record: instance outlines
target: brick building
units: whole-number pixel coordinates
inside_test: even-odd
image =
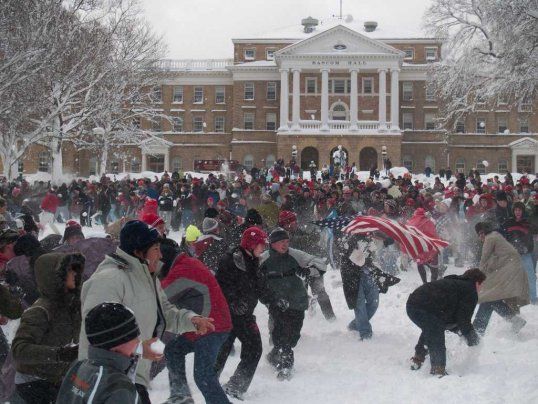
[[[218,60],[163,60],[160,65],[166,72],[166,79],[156,87],[162,99],[155,105],[173,117],[173,122],[142,122],[143,127],[157,133],[164,141],[127,147],[121,158],[110,160],[109,171],[157,171],[192,170],[196,159],[233,159],[248,167],[270,165],[280,156],[289,162],[293,145],[297,148],[298,163],[305,169],[312,160],[319,167],[330,163],[333,152],[340,144],[346,150],[349,163],[355,162],[363,171],[375,164],[382,166],[382,151],[386,153],[394,165],[401,165],[420,173],[427,165],[435,171],[449,167],[456,172],[476,168],[483,172],[526,171],[535,173],[538,169],[538,119],[535,102],[510,109],[507,104],[487,105],[458,124],[455,131],[439,130],[435,121],[438,105],[434,95],[426,86],[428,64],[442,56],[442,39],[390,34],[375,23],[330,19],[322,22],[309,18],[290,30],[260,38],[234,39],[234,59]],[[97,171],[98,158],[66,146],[64,157],[66,170],[86,176]],[[40,146],[31,151],[24,163],[25,173],[49,169],[47,150]],[[490,163],[487,168],[481,164],[484,159]]]

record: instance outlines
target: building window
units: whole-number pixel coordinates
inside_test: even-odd
[[[252,82],[245,82],[244,85],[244,100],[254,100],[254,83]]]
[[[248,154],[244,157],[243,164],[244,166],[247,171],[250,171],[252,168],[254,164],[254,160],[252,155]]]
[[[435,172],[435,159],[431,156],[426,156],[425,161],[425,168],[429,167],[432,171],[433,172]]]
[[[271,154],[266,157],[265,164],[267,168],[270,168],[274,166],[275,158],[275,156]]]
[[[268,82],[267,85],[267,100],[272,101],[276,100],[277,88],[277,83],[275,82]]]
[[[436,129],[435,118],[435,114],[430,113],[426,113],[424,118],[425,124],[425,129],[428,130],[434,130]]]
[[[38,171],[45,172],[50,172],[51,155],[49,151],[43,151],[38,154]]]
[[[157,103],[161,103],[162,101],[162,86],[154,86],[152,92],[151,97],[153,102]]]
[[[254,128],[254,113],[248,112],[250,113],[244,113],[244,129],[247,130],[253,130]]]
[[[465,124],[463,120],[458,120],[456,124],[456,133],[465,133]]]
[[[19,174],[23,174],[24,170],[24,163],[22,159],[23,158],[19,158],[17,165],[18,173]]]
[[[407,130],[412,130],[413,128],[413,113],[409,112],[404,112],[402,115],[402,126],[404,130],[409,129]]]
[[[276,113],[267,113],[266,116],[266,130],[275,131],[276,129]]]
[[[482,109],[486,108],[486,99],[481,95],[477,95],[476,98],[476,105],[478,109]]]
[[[171,166],[172,172],[177,172],[181,171],[182,167],[182,161],[180,157],[174,157],[172,160],[172,168]]]
[[[402,164],[408,171],[412,172],[413,170],[413,162],[410,156],[408,155],[407,155],[402,158]]]
[[[413,83],[411,82],[403,82],[402,85],[402,96],[404,101],[409,101],[413,100]]]
[[[173,103],[183,103],[183,86],[174,86],[173,89]]]
[[[95,175],[97,174],[98,170],[97,164],[98,165],[97,161],[97,157],[93,156],[91,157],[90,158],[88,163],[89,165],[89,170],[88,172],[90,176]]]
[[[119,172],[120,163],[118,161],[115,161],[111,162],[111,172],[114,174],[118,174]]]
[[[174,117],[173,120],[173,131],[176,132],[183,132],[183,118],[181,117]]]
[[[525,99],[524,99],[520,102],[519,109],[520,112],[531,112],[532,110],[532,103],[529,97],[525,97]]]
[[[437,54],[438,48],[436,47],[427,47],[425,48],[426,60],[429,61],[433,61],[437,60]]]
[[[215,103],[218,104],[224,104],[225,102],[225,87],[223,86],[217,86],[215,89]]]
[[[498,165],[498,173],[504,173],[508,172],[508,161],[506,160],[499,160]]]
[[[486,119],[482,117],[478,117],[476,120],[476,133],[486,133]]]
[[[455,171],[458,173],[465,173],[465,160],[462,158],[458,158],[455,162]]]
[[[306,78],[306,93],[309,94],[313,94],[317,93],[317,79],[315,78]]]
[[[193,116],[193,132],[203,132],[204,126],[203,117],[199,116],[195,116],[194,118]]]
[[[479,173],[481,175],[485,175],[486,173],[486,168],[484,164],[483,165],[483,160],[479,160],[476,165],[476,169]]]
[[[366,77],[362,79],[362,90],[363,94],[373,94],[373,78],[371,77]]]
[[[153,117],[151,123],[152,121],[152,131],[157,132],[162,132],[163,128],[162,127],[162,119],[159,117]]]
[[[508,130],[507,121],[506,117],[498,117],[497,121],[498,123],[498,132],[499,134],[503,134]]]
[[[519,121],[519,125],[520,133],[529,133],[529,129],[528,118],[524,117],[521,117]]]
[[[200,104],[203,103],[204,100],[203,87],[194,87],[194,97],[193,102],[196,103]]]
[[[255,50],[254,48],[244,49],[244,59],[247,60],[255,60]]]
[[[347,110],[346,105],[345,105],[341,103],[337,103],[337,104],[333,106],[331,113],[331,119],[334,120],[347,120],[348,118]]]
[[[153,155],[147,156],[148,169],[153,172],[160,173],[164,171],[165,169],[165,159],[164,155],[160,154],[156,154],[158,155]]]
[[[414,49],[412,48],[407,48],[405,49],[404,50],[405,53],[404,60],[413,60],[414,58]]]
[[[434,86],[430,83],[428,84],[426,84],[425,89],[426,101],[431,101],[429,102],[436,101],[436,97],[435,90]]]
[[[338,94],[345,94],[346,92],[346,80],[342,79],[334,79],[333,81],[332,79],[333,85],[333,93]]]
[[[273,49],[266,49],[266,60],[270,61],[274,60],[275,52],[277,50]]]
[[[508,103],[508,97],[504,95],[498,97],[498,102],[497,100],[498,105],[507,105]]]
[[[134,157],[131,161],[131,172],[139,173],[141,170],[141,163],[139,159],[135,158]]]
[[[214,128],[215,132],[217,132],[221,133],[225,131],[225,117],[223,116],[216,116],[215,119],[214,124]]]

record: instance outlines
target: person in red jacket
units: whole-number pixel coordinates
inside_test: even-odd
[[[42,211],[39,216],[40,220],[40,223],[44,225],[53,223],[56,212],[61,202],[57,195],[55,189],[50,189],[47,193],[42,201],[40,206]]]
[[[201,261],[182,252],[176,259],[166,278],[160,282],[170,302],[180,307],[191,310],[201,315],[208,316],[214,319],[215,331],[201,336],[193,332],[179,335],[167,344],[165,350],[170,386],[170,397],[167,403],[193,403],[190,390],[186,380],[185,355],[194,351],[194,380],[208,404],[228,404],[229,401],[219,382],[215,367],[216,358],[232,327],[231,317],[227,302],[220,287],[212,273]]]
[[[431,219],[426,215],[426,211],[422,208],[417,208],[410,220],[407,223],[408,226],[413,226],[429,237],[434,238],[440,238],[437,233],[435,225]],[[431,273],[431,281],[437,280],[439,275],[438,260],[438,255],[437,251],[433,250],[430,253],[426,253],[417,260],[417,267],[423,283],[427,283],[426,267],[428,267]]]

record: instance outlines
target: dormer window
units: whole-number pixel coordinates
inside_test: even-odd
[[[408,49],[404,49],[405,54],[404,59],[405,60],[413,60],[414,58],[414,49],[412,48],[406,48]]]

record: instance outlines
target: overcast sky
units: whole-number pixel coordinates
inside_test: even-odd
[[[168,57],[177,59],[194,58],[232,58],[233,54],[232,38],[245,38],[273,31],[296,24],[300,26],[301,19],[310,15],[316,18],[325,18],[339,13],[339,0],[141,0],[147,20],[163,38],[168,47]],[[376,20],[380,25],[421,27],[423,14],[430,0],[343,0],[343,14],[350,14],[357,20]]]

